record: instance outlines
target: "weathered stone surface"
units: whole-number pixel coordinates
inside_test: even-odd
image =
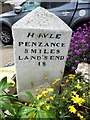
[[[54,78],[62,78],[63,73],[65,65],[66,58],[70,42],[70,38],[72,33],[72,30],[59,18],[55,15],[49,12],[43,8],[41,7],[39,7],[37,8],[28,14],[16,23],[14,24],[12,28],[14,41],[14,46],[15,62],[16,66],[17,84],[19,96],[20,99],[26,100],[25,92],[28,90],[32,92],[35,96],[35,89],[38,88],[38,90],[41,84],[44,87],[50,87],[52,82],[56,79]],[[48,80],[45,80],[46,77],[48,77]],[[59,86],[58,84],[57,89]]]
[[[89,82],[90,80],[90,64],[82,62],[83,63],[79,63],[76,70],[75,69],[75,73],[80,75],[84,78],[86,82]]]

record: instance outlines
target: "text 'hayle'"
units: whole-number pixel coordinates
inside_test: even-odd
[[[55,38],[56,39],[60,39],[61,38],[61,34],[55,34],[55,35],[51,33],[50,34],[44,33],[40,33],[38,34],[29,32],[27,35],[27,38],[35,38],[33,37],[40,38],[47,38],[51,39],[49,38],[54,39]]]

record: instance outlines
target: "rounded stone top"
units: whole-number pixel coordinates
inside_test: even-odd
[[[54,14],[50,12],[44,8],[40,7],[37,7],[37,8],[33,10],[25,16],[16,22],[12,27],[15,28],[24,28],[39,29],[44,29],[48,30],[46,29],[54,30],[67,31],[71,31],[71,29],[67,24]]]

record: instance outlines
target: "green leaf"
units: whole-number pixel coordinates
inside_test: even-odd
[[[37,111],[34,117],[34,119],[40,118],[38,113]]]
[[[13,107],[12,108],[11,104],[3,101],[0,101],[0,103],[2,106],[3,107],[9,111],[12,115],[15,115],[15,111]]]
[[[18,100],[15,96],[6,94],[2,94],[1,96],[0,94],[0,99],[8,98],[9,99],[14,99],[18,101]]]
[[[36,110],[36,108],[33,108],[29,106],[25,106],[20,109],[23,111],[27,110],[25,111],[30,110],[32,110],[30,109]]]
[[[42,111],[41,109],[38,113],[41,119],[42,118],[49,118],[46,112],[47,111]]]
[[[2,84],[6,84],[7,82],[7,77],[4,77],[1,81]]]
[[[35,112],[36,110],[36,108],[28,107],[30,106],[24,106],[26,107],[22,107],[19,112],[19,114],[21,117],[22,118],[29,118],[27,117],[31,116],[32,112]]]
[[[31,108],[33,107],[25,106],[27,107],[22,107],[21,110],[23,112],[28,112],[26,113],[33,111],[31,110],[36,110],[36,108]]]
[[[0,82],[0,91],[2,91],[3,86],[7,84],[7,77],[4,77]]]
[[[5,116],[2,110],[0,108],[0,117],[1,119],[5,118]]]
[[[49,111],[45,111],[49,118],[56,118],[53,112]]]
[[[36,100],[34,98],[34,97],[30,91],[27,91],[26,93],[31,100],[32,101]]]
[[[12,83],[7,83],[7,77],[4,77],[0,82],[0,91],[4,91],[6,89],[12,86],[14,84]]]
[[[36,115],[35,110],[34,110],[30,111],[30,112],[27,116],[27,118],[31,118],[35,116],[34,115],[35,113]]]
[[[57,109],[56,106],[50,104],[50,107],[53,109]]]

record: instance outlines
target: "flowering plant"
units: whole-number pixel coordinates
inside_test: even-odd
[[[32,120],[37,118],[39,119],[43,118],[47,118],[51,120],[57,118],[57,119],[66,120],[70,119],[73,120],[89,120],[90,114],[90,85],[87,81],[86,83],[83,78],[79,76],[72,74],[68,74],[70,75],[65,76],[63,80],[62,80],[59,78],[55,79],[55,80],[52,84],[51,88],[43,88],[43,86],[40,86],[41,92],[39,92],[39,89],[35,89],[37,94],[35,98],[28,90],[26,93],[29,97],[30,99],[30,101],[25,103],[26,102],[18,101],[18,100],[14,95],[2,95],[0,96],[0,100],[3,100],[1,103],[3,103],[3,107],[2,112],[0,110],[0,112],[4,114],[0,114],[1,118],[5,118],[5,115],[7,118],[16,119],[23,119],[28,118],[26,119]],[[14,102],[8,103],[9,102],[5,100],[5,103],[4,101],[4,97],[7,96],[11,101],[13,98]],[[59,83],[60,85],[60,91],[57,92],[54,88],[56,85],[56,88]],[[5,79],[1,84],[2,87],[2,84],[6,86],[6,87],[3,88],[7,88],[9,87],[8,84],[4,83]],[[5,109],[8,110],[9,114],[5,113]]]
[[[85,83],[84,79],[82,77],[74,75],[75,74],[71,74],[67,75],[64,79],[64,83],[62,84],[61,85],[61,89],[63,89],[63,90],[60,95],[55,94],[57,95],[56,96],[54,100],[55,103],[57,107],[58,115],[57,113],[58,118],[68,120],[66,119],[71,118],[72,120],[74,119],[85,120],[89,119],[88,116],[90,117],[89,114],[90,116],[90,87],[89,83]]]
[[[27,95],[30,97],[31,101],[24,104],[26,105],[22,107],[19,114],[20,114],[21,117],[19,118],[26,118],[30,119],[39,118],[49,118],[47,119],[55,118],[55,113],[53,113],[53,111],[56,107],[52,104],[53,99],[54,101],[54,96],[48,94],[51,93],[55,90],[52,88],[44,88],[44,90],[42,92],[37,94],[35,99],[30,92],[27,92]],[[36,92],[38,92],[38,89],[36,89]],[[40,88],[42,87],[41,85]]]
[[[75,70],[78,64],[78,63],[83,62],[90,62],[90,22],[86,23],[88,24],[83,24],[83,26],[78,28],[76,31],[74,31],[72,36],[69,50],[67,59],[66,64],[67,66],[71,67],[72,70]]]
[[[90,114],[90,87],[89,83],[85,83],[84,79],[82,77],[74,75],[75,74],[70,74],[65,77],[64,76],[64,80],[62,80],[58,78],[52,83],[52,87],[50,88],[44,88],[44,89],[40,94],[38,89],[36,89],[37,94],[35,99],[30,92],[28,94],[31,99],[32,97],[32,101],[28,103],[25,104],[27,105],[21,108],[20,114],[21,118],[28,118],[32,119],[37,118],[46,118],[51,119],[56,118],[64,120],[70,119],[73,120],[77,119],[78,120],[86,120],[90,119],[88,117]],[[59,92],[59,93],[53,88],[58,85],[58,81],[59,81],[61,88]],[[40,90],[42,87],[43,86],[40,86]]]

